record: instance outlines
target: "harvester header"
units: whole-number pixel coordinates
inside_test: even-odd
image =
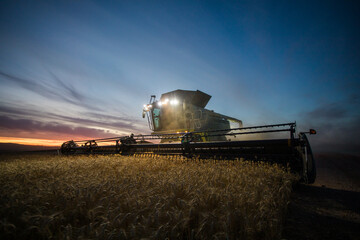
[[[144,105],[143,112],[143,117],[147,117],[149,128],[154,131],[148,135],[135,135],[80,141],[70,141],[63,143],[60,150],[62,154],[117,153],[124,155],[142,154],[179,155],[189,158],[213,158],[227,160],[242,158],[248,160],[263,161],[289,165],[292,171],[299,174],[303,182],[314,183],[316,175],[315,161],[306,134],[317,134],[314,129],[296,134],[296,123],[289,123],[243,127],[241,120],[214,112],[205,108],[212,96],[200,91],[175,90],[161,95],[160,99],[156,101],[156,96],[152,95],[148,104]],[[264,136],[273,136],[278,133],[280,137],[269,139]],[[246,140],[245,136],[258,136],[250,140]],[[285,137],[283,133],[289,133]]]

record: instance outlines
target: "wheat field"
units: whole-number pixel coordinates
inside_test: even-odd
[[[21,155],[1,158],[0,165],[0,239],[7,239],[278,239],[281,235],[282,226],[293,183],[296,179],[289,171],[276,165],[243,161],[187,160],[175,157],[163,157],[148,155],[126,157],[118,155],[74,156]]]

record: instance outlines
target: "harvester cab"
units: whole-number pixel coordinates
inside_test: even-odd
[[[242,121],[235,118],[220,114],[205,108],[211,97],[211,96],[201,91],[177,90],[162,94],[159,100],[156,100],[155,95],[152,95],[148,104],[144,105],[143,112],[143,118],[147,117],[149,128],[156,134],[178,133],[180,132],[184,133],[197,131],[198,132],[221,129],[225,129],[238,128],[242,127]],[[227,139],[223,136],[218,136],[210,138],[206,136],[198,134],[194,141],[223,141]]]

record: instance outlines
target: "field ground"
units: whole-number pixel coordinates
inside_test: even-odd
[[[138,239],[142,238],[157,239],[280,239],[292,186],[296,177],[276,165],[239,161],[190,160],[148,156],[136,157],[125,157],[117,155],[99,156],[52,156],[44,155],[9,155],[0,162],[0,239]]]
[[[304,239],[326,239],[330,240],[351,239],[357,240],[360,239],[360,158],[352,156],[332,154],[322,154],[316,156],[317,164],[317,178],[315,184],[311,185],[299,185],[294,189],[289,206],[287,218],[284,226],[283,239],[293,239],[297,240]]]
[[[178,204],[178,213],[183,211],[181,218],[191,219],[190,214],[194,214],[194,210],[192,213],[183,210],[189,208],[189,204],[199,204],[196,206],[203,206],[201,211],[199,211],[197,216],[203,219],[198,218],[197,220],[203,223],[202,228],[198,225],[189,225],[189,222],[183,222],[182,229],[178,225],[173,234],[177,232],[182,234],[172,238],[202,238],[211,236],[205,235],[199,229],[206,228],[220,221],[231,221],[228,216],[236,217],[236,210],[232,216],[228,214],[235,209],[241,209],[241,203],[246,203],[245,199],[251,199],[247,196],[253,196],[255,192],[263,192],[268,193],[267,198],[269,200],[264,202],[265,198],[252,198],[252,200],[247,202],[247,207],[251,207],[269,204],[271,199],[273,200],[280,197],[282,202],[272,208],[276,208],[276,215],[278,220],[269,225],[269,218],[264,221],[253,221],[257,218],[253,218],[252,225],[244,226],[246,216],[239,214],[235,222],[239,221],[242,226],[237,235],[225,235],[235,231],[221,229],[217,229],[218,233],[216,237],[221,238],[232,238],[241,237],[244,239],[278,239],[282,230],[281,239],[315,239],[328,239],[332,240],[339,239],[360,239],[360,162],[358,157],[345,156],[343,155],[324,154],[316,156],[318,176],[314,185],[303,185],[301,184],[295,185],[290,197],[287,192],[289,184],[292,180],[283,172],[276,170],[278,179],[283,179],[279,185],[270,184],[276,175],[268,175],[267,166],[260,166],[260,172],[257,165],[257,172],[251,167],[256,167],[247,164],[236,167],[241,167],[246,171],[241,171],[236,174],[243,176],[232,182],[241,181],[244,183],[241,188],[237,188],[239,195],[228,195],[222,201],[228,202],[228,207],[231,199],[242,198],[237,207],[227,208],[227,214],[219,215],[219,211],[214,210],[220,208],[219,201],[213,201],[213,205],[210,211],[205,208],[209,199],[203,198],[203,202],[199,200],[192,202],[186,192],[190,192],[193,190],[182,191],[183,196],[179,199],[185,199],[185,205]],[[23,200],[13,203],[6,202],[3,194],[5,190],[3,184],[4,178],[0,176],[2,185],[1,194],[2,198],[0,203],[1,207],[0,221],[0,239],[4,234],[5,230],[9,233],[6,237],[13,239],[26,236],[28,238],[49,237],[48,232],[42,232],[36,226],[40,224],[44,224],[45,220],[49,221],[50,227],[54,232],[52,236],[56,238],[63,238],[69,235],[69,230],[72,238],[81,237],[96,238],[102,232],[99,232],[100,227],[99,222],[105,223],[107,222],[98,217],[104,217],[101,213],[101,211],[95,214],[98,219],[93,219],[93,225],[90,220],[87,225],[89,231],[79,232],[79,223],[70,218],[61,218],[60,216],[65,217],[57,211],[50,213],[46,205],[42,207],[41,211],[48,211],[43,217],[41,222],[41,217],[34,215],[29,215],[39,203],[29,202],[31,200]],[[223,192],[219,186],[213,185],[221,174],[216,174],[219,169],[212,171],[212,175],[218,175],[211,178],[214,180],[211,185],[204,185],[205,182],[200,179],[210,173],[204,168],[195,167],[191,164],[185,164],[186,167],[179,171],[172,171],[179,168],[179,165],[171,165],[175,168],[170,167],[171,171],[166,171],[170,174],[161,175],[167,180],[160,183],[161,186],[166,186],[170,179],[174,178],[172,174],[176,173],[175,181],[169,181],[178,186],[176,182],[184,178],[188,181],[199,181],[203,184],[194,184],[201,187],[202,195],[206,195],[206,197],[215,196],[210,194],[218,191]],[[53,191],[55,189],[63,191],[65,190],[69,191],[69,186],[75,183],[83,177],[88,180],[92,178],[97,179],[98,183],[105,179],[90,173],[88,176],[69,174],[70,179],[64,177],[59,178],[67,183],[68,188],[51,186]],[[18,219],[14,215],[9,217],[15,218],[14,226],[20,223],[17,230],[22,230],[22,234],[12,235],[11,231],[14,230],[12,224],[4,213],[9,215],[10,212],[15,208],[23,207],[15,212],[19,213],[22,211],[22,218]],[[45,184],[44,179],[36,178],[27,180],[32,187],[28,193],[39,193],[39,188]],[[84,209],[84,212],[78,211],[65,204],[60,202],[58,207],[62,208],[73,213],[81,214],[89,220],[89,210],[96,211],[96,206],[89,209]],[[45,162],[42,155],[40,161],[36,161],[35,167],[42,169],[46,166]],[[175,191],[180,189],[176,187],[163,195],[159,191],[157,196],[174,196]],[[46,202],[55,201],[50,195],[36,198]],[[273,188],[280,190],[280,185],[286,186],[282,188],[283,196],[278,195],[269,189]],[[77,199],[66,199],[67,203],[75,203],[80,197],[84,200],[85,196],[80,194]],[[174,208],[161,208],[157,205],[155,209],[169,212],[174,211]],[[131,238],[131,230],[127,233],[127,229],[122,228],[122,233],[126,234],[127,238]],[[162,227],[164,234],[166,231],[171,232],[168,224]],[[192,228],[194,236],[188,232],[184,233],[184,228]],[[264,185],[257,185],[250,181],[256,178],[263,181],[257,181],[258,184],[262,183]],[[68,168],[75,165],[64,165],[70,173],[76,170]],[[201,172],[195,179],[190,177],[197,172]],[[91,201],[93,205],[99,204],[99,198],[95,201]],[[253,191],[255,188],[260,187],[265,191]],[[16,194],[10,200],[20,199]],[[130,209],[127,211],[139,212],[138,209]],[[83,166],[82,161],[78,161],[78,165],[74,166]],[[134,220],[134,216],[128,215],[129,220]],[[90,231],[89,226],[95,227],[95,231]],[[214,213],[221,217],[211,219],[211,216],[216,216]],[[162,221],[169,222],[169,218],[165,217]],[[265,207],[263,214],[271,209]],[[56,175],[52,174],[52,179],[56,181]],[[98,172],[97,168],[92,168],[94,173]],[[149,234],[148,238],[155,238],[154,235]],[[271,181],[264,181],[270,176]],[[159,171],[153,168],[150,172]],[[4,165],[0,165],[2,173]],[[43,176],[44,172],[40,172],[40,177]],[[146,205],[146,207],[151,207],[151,203]],[[30,222],[24,222],[29,219],[33,220]],[[30,166],[35,164],[28,164],[25,168]],[[112,216],[107,215],[106,217],[111,219]],[[86,170],[86,167],[80,167],[81,169]],[[30,169],[24,172],[31,173]],[[146,218],[147,214],[141,214]],[[59,232],[55,231],[58,226]],[[196,229],[198,235],[194,234]],[[29,157],[33,159],[35,155]],[[164,160],[164,164],[169,160]],[[137,196],[142,193],[137,192]],[[26,204],[31,205],[26,208]],[[214,232],[214,228],[209,228]],[[111,169],[105,168],[111,172]],[[172,216],[174,220],[177,217]],[[264,225],[261,229],[258,227]],[[170,197],[165,200],[169,201]],[[206,164],[214,164],[210,162]],[[83,185],[81,189],[85,189]],[[110,190],[106,188],[102,190]],[[117,198],[110,199],[112,201]],[[119,200],[114,206],[120,202]],[[209,169],[214,169],[213,166]],[[146,176],[151,177],[151,174]],[[53,166],[60,166],[55,164]],[[99,167],[103,165],[96,165]]]

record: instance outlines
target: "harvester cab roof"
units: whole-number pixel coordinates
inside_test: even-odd
[[[211,96],[203,92],[198,90],[194,91],[182,90],[175,90],[161,95],[160,102],[166,102],[173,103],[173,105],[179,104],[191,104],[200,108],[205,108],[211,97]]]

